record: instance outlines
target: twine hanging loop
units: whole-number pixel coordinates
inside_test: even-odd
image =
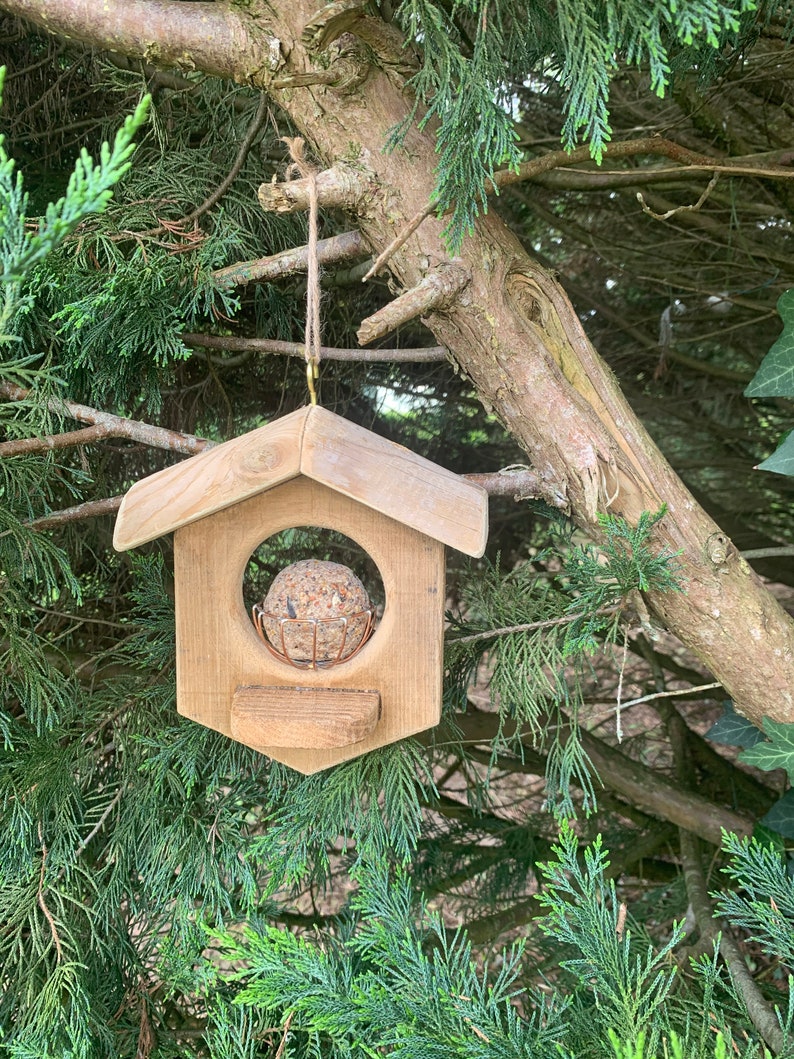
[[[317,405],[316,382],[319,378],[319,367],[321,352],[321,332],[319,264],[317,247],[318,239],[318,203],[316,169],[307,162],[304,153],[304,140],[299,137],[283,139],[288,148],[292,162],[287,171],[288,178],[296,173],[307,181],[309,205],[309,225],[307,255],[308,265],[307,299],[304,344],[307,382],[311,405]]]

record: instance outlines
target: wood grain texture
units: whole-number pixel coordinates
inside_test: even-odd
[[[374,731],[380,716],[380,693],[375,690],[361,690],[274,686],[245,686],[236,688],[232,698],[231,717],[231,731],[234,738],[252,747],[332,748],[347,746],[359,742]]]
[[[127,493],[118,514],[113,541],[117,551],[132,548],[214,514],[302,474],[443,543],[472,556],[483,555],[488,529],[488,495],[484,489],[406,449],[317,406],[302,409],[138,482]]]
[[[488,495],[484,490],[404,447],[384,439],[318,406],[312,409],[303,440],[302,473],[337,490],[349,497],[467,554],[478,557],[484,553],[488,530]]]
[[[232,737],[232,703],[238,686],[281,686],[380,691],[382,716],[374,730],[359,742],[343,747],[282,747],[263,745],[259,737],[248,744],[299,771],[311,773],[436,725],[440,719],[443,664],[443,616],[445,593],[444,547],[441,543],[302,475],[178,530],[175,536],[175,586],[177,633],[177,708],[181,714]],[[319,526],[343,532],[364,548],[378,566],[386,597],[384,613],[370,640],[356,656],[328,670],[297,670],[273,656],[259,639],[243,602],[242,581],[249,558],[263,540],[286,529],[300,526]]]
[[[296,476],[300,467],[301,440],[309,408],[303,408],[271,423],[154,474],[135,483],[125,496],[118,514],[114,534],[114,546],[118,551],[133,548],[201,519]]]

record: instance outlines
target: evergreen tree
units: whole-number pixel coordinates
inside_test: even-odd
[[[493,2],[314,5],[200,5],[206,28],[194,35],[195,4],[158,5],[168,27],[159,37],[148,4],[106,5],[81,27],[63,0],[0,0],[0,9],[41,19],[73,38],[52,40],[9,18],[0,169],[0,410],[0,591],[3,603],[0,804],[0,1056],[32,1057],[481,1056],[720,1059],[794,1054],[789,977],[794,946],[790,799],[779,778],[794,771],[786,698],[788,620],[715,524],[683,510],[679,481],[637,434],[638,463],[607,426],[622,408],[591,361],[562,301],[496,226],[490,192],[536,254],[565,274],[633,400],[646,405],[678,470],[714,507],[732,511],[746,548],[786,542],[791,516],[789,478],[743,484],[786,426],[782,401],[738,402],[761,357],[747,333],[776,337],[775,299],[789,284],[785,121],[769,105],[789,90],[790,11],[784,5]],[[110,542],[119,495],[145,474],[306,403],[306,381],[301,347],[306,287],[282,253],[307,241],[304,217],[261,209],[255,188],[283,179],[289,160],[280,137],[302,131],[321,160],[363,169],[361,147],[338,136],[359,106],[389,145],[356,208],[362,236],[343,242],[348,223],[329,207],[321,220],[334,254],[324,271],[322,403],[464,474],[502,467],[487,558],[464,567],[451,559],[443,724],[436,730],[307,777],[176,714],[171,543],[166,539],[120,556]],[[405,361],[405,349],[433,345],[423,324],[406,316],[380,362],[344,358],[357,326],[393,296],[381,279],[362,287],[351,263],[387,246],[420,198],[428,218],[387,263],[403,284],[416,278],[424,253],[484,265],[467,283],[474,300],[424,314],[466,373],[454,373],[446,359]],[[492,355],[496,376],[461,347],[462,311],[473,330],[490,312],[489,283],[521,315],[525,349]],[[252,558],[244,590],[256,597],[286,560],[350,547],[313,533],[265,542]],[[587,403],[594,417],[543,444],[529,406],[549,398],[531,364],[547,355],[559,385],[559,421]],[[738,660],[690,631],[719,590]],[[720,177],[732,189],[693,209],[720,159],[743,175]],[[765,639],[731,613],[734,595],[764,608]],[[660,164],[651,136],[636,137],[639,106],[645,132],[683,130]],[[675,213],[675,239],[635,203],[638,186],[648,211]],[[588,437],[603,479],[586,489]],[[391,85],[399,88],[402,112],[377,112]],[[392,195],[392,226],[381,226],[383,187]],[[602,179],[611,187],[599,211],[588,197]],[[411,170],[435,146],[437,172]],[[790,570],[773,555],[778,581],[791,585]],[[400,202],[394,173],[415,184]],[[690,632],[682,647],[659,625]],[[752,719],[733,710],[720,681]],[[283,107],[275,116],[258,86]]]

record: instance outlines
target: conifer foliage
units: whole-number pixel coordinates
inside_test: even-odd
[[[726,49],[736,50],[757,9],[753,0],[736,3],[639,3],[635,0],[612,0],[591,4],[575,0],[560,0],[555,4],[506,0],[492,5],[475,0],[446,5],[429,0],[404,0],[396,13],[409,38],[422,41],[422,67],[410,82],[418,97],[411,119],[419,112],[422,124],[435,118],[440,123],[437,203],[439,214],[453,213],[447,229],[451,249],[458,249],[479,209],[485,209],[493,172],[504,166],[516,168],[522,159],[514,119],[513,83],[544,68],[553,70],[566,94],[561,143],[570,150],[580,139],[589,144],[592,155],[599,162],[612,135],[608,108],[611,78],[628,63],[648,70],[651,91],[663,98],[674,64],[715,66]]]
[[[0,165],[0,1059],[466,1059],[758,1059],[794,1055],[794,912],[791,726],[771,723],[759,730],[734,712],[698,660],[651,622],[642,595],[678,598],[689,589],[686,557],[653,543],[665,506],[629,521],[605,509],[591,541],[545,501],[494,498],[490,551],[480,563],[450,562],[443,719],[438,729],[308,777],[176,714],[172,546],[165,539],[123,556],[111,549],[112,507],[133,482],[204,443],[238,435],[305,403],[305,364],[271,354],[302,337],[305,285],[293,275],[254,285],[241,275],[307,238],[303,220],[260,211],[255,187],[284,173],[286,124],[252,88],[183,71],[165,73],[34,34],[5,18],[9,52]],[[542,144],[588,144],[593,159],[608,159],[610,137],[635,132],[639,114],[654,133],[676,128],[693,148],[759,155],[780,150],[769,103],[783,87],[757,82],[752,43],[766,40],[761,67],[784,62],[793,21],[786,4],[608,1],[406,0],[395,10],[384,0],[365,14],[404,31],[413,111],[394,129],[390,149],[399,152],[412,122],[438,128],[437,206],[452,250],[461,247],[500,167],[518,168]],[[746,487],[750,464],[769,452],[788,413],[776,403],[738,404],[754,366],[749,335],[774,333],[771,306],[791,278],[787,187],[743,198],[740,184],[695,212],[689,182],[646,192],[688,208],[662,236],[618,178],[640,179],[629,161],[597,210],[586,183],[605,172],[588,164],[568,198],[552,182],[499,200],[527,245],[571,279],[581,317],[602,332],[624,384],[657,424],[676,468],[719,509],[740,493],[742,548],[789,540],[792,498],[774,482]],[[503,467],[502,483],[525,457],[447,363],[323,361],[322,403],[464,474]],[[362,286],[347,261],[324,272],[324,342],[346,352],[357,324],[392,296],[385,281]],[[754,122],[739,134],[704,87],[723,74],[720,90],[739,93]],[[293,541],[262,542],[245,577],[259,586],[282,563]],[[399,350],[432,344],[419,321],[392,338]],[[739,318],[714,338],[712,298]],[[774,571],[783,596],[794,581],[783,556]],[[328,210],[322,236],[343,231],[341,218]],[[103,413],[109,433],[90,432]]]

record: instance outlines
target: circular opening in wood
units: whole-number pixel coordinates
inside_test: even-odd
[[[338,532],[319,527],[298,527],[283,531],[265,540],[250,556],[243,582],[243,599],[258,635],[268,650],[280,660],[299,669],[324,669],[350,660],[361,650],[374,631],[385,605],[385,590],[377,566],[371,556],[352,539]]]

